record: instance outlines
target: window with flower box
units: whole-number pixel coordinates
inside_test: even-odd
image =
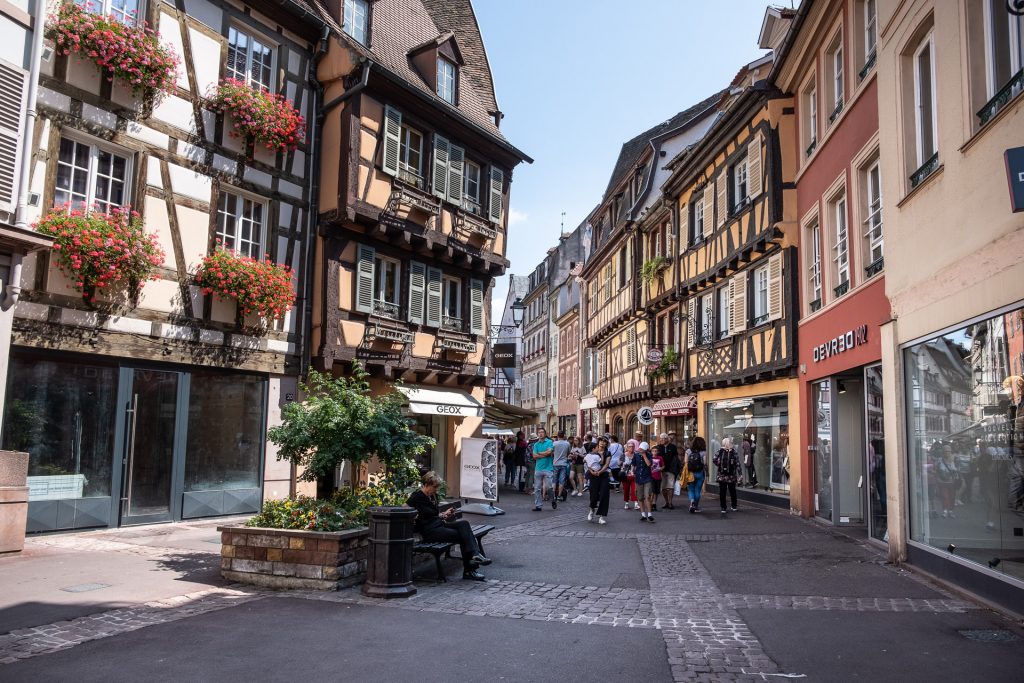
[[[94,208],[106,212],[129,203],[128,191],[132,170],[131,158],[128,154],[116,152],[109,148],[62,136],[60,143],[55,184],[54,205],[59,206],[67,204],[77,207]]]
[[[75,4],[93,13],[110,16],[125,24],[132,25],[138,23],[140,5],[139,0],[75,0]]]
[[[218,202],[218,238],[226,249],[235,251],[242,255],[257,259],[262,258],[267,208],[265,203],[242,195],[222,190]]]
[[[237,80],[255,88],[261,88],[273,93],[274,48],[269,42],[233,26],[228,28],[228,44],[226,70],[226,76]]]

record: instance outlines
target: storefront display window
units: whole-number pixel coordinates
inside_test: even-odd
[[[788,495],[790,463],[788,395],[783,394],[754,398],[733,399],[706,404],[708,445],[712,456],[721,448],[723,439],[729,436],[742,462],[747,448],[751,452],[752,468],[743,467],[743,484],[750,486],[756,480],[757,488]],[[711,468],[712,482],[715,474],[713,464]]]
[[[913,540],[1024,580],[1024,536],[1020,535],[1024,510],[1024,307],[983,320],[905,350],[910,494],[910,532]]]

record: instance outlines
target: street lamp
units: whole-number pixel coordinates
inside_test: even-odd
[[[510,306],[513,322],[516,328],[520,327],[524,319],[525,311],[526,307],[519,296],[511,306]]]

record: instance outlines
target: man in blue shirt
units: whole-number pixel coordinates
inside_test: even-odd
[[[546,431],[542,426],[538,431],[538,438],[533,447],[533,455],[535,463],[534,478],[534,492],[535,504],[534,511],[541,511],[544,492],[551,485],[553,474],[553,459],[554,445],[551,439],[547,437]],[[553,501],[553,508],[557,508],[557,502]]]

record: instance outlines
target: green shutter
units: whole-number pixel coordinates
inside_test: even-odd
[[[450,145],[448,188],[448,199],[453,203],[457,205],[461,205],[463,190],[464,158],[465,159],[464,149],[455,145]]]
[[[421,324],[424,322],[424,309],[426,289],[426,267],[422,262],[410,261],[409,290],[409,304],[408,319],[410,323]]]
[[[372,313],[373,309],[374,281],[375,255],[375,248],[359,244],[357,248],[358,260],[356,271],[355,298],[355,309],[360,312]]]
[[[434,138],[433,173],[432,188],[433,194],[443,199],[447,197],[448,179],[448,171],[451,148],[450,142],[445,138],[435,133]]]
[[[472,279],[469,282],[469,294],[470,292],[469,309],[470,333],[475,334],[483,334],[484,330],[484,284],[482,280]]]
[[[503,194],[504,176],[503,171],[493,166],[490,169],[489,194],[489,217],[491,221],[500,225],[503,217]]]
[[[384,145],[382,163],[382,171],[394,176],[398,174],[400,155],[402,116],[401,112],[386,105],[384,121]]]
[[[440,328],[442,315],[442,304],[443,296],[442,283],[443,279],[441,270],[434,268],[427,268],[427,275],[426,302],[426,325]]]

